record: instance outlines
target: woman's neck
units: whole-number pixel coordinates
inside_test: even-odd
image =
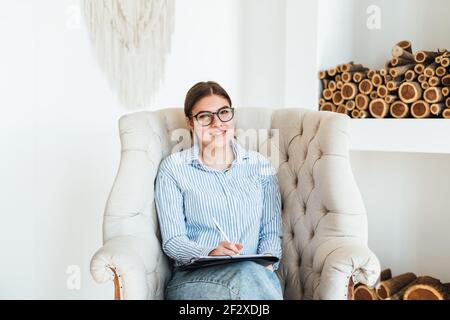
[[[233,161],[235,157],[231,144],[227,143],[226,145],[217,147],[212,144],[206,145],[202,145],[200,152],[200,155],[203,163],[210,166],[222,168],[223,167],[228,167]]]

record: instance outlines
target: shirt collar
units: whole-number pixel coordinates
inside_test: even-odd
[[[236,138],[234,138],[230,140],[230,144],[235,155],[235,160],[232,162],[241,163],[245,159],[249,159],[249,154],[248,150],[247,150],[240,145]],[[193,145],[188,151],[187,156],[187,160],[189,164],[198,163],[200,163],[199,155],[200,149],[197,138],[196,140],[195,138],[194,141]]]

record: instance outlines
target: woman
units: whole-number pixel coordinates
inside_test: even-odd
[[[244,254],[259,254],[268,253],[281,258],[281,240],[282,236],[281,215],[281,197],[274,169],[269,160],[257,152],[246,150],[236,141],[234,134],[234,112],[230,97],[220,85],[214,82],[200,82],[190,89],[186,96],[184,110],[188,126],[194,139],[192,148],[169,155],[160,165],[155,187],[155,197],[163,244],[163,251],[175,261],[173,275],[166,288],[166,299],[217,299],[237,300],[282,299],[282,291],[279,280],[274,271],[278,268],[279,262],[266,267],[254,262],[246,261],[200,268],[193,270],[180,270],[180,266],[189,263],[191,259],[201,256],[214,256]],[[223,241],[222,234],[215,228],[214,219],[220,225],[230,241]]]

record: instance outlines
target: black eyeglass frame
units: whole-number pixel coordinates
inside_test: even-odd
[[[231,121],[234,117],[234,107],[224,106],[220,108],[215,112],[205,111],[201,111],[199,112],[195,115],[191,115],[192,118],[195,118],[196,121],[199,122],[197,117],[201,114],[204,113],[208,113],[210,116],[211,121],[207,125],[203,125],[201,124],[204,128],[212,124],[214,120],[214,115],[216,115],[221,122],[227,122]],[[219,113],[225,109],[230,109],[232,116],[229,120],[223,121],[220,116]]]

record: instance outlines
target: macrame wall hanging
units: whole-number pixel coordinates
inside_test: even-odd
[[[91,38],[101,69],[108,79],[113,90],[117,94],[121,104],[128,108],[140,108],[150,106],[153,101],[161,83],[164,79],[165,60],[171,49],[171,37],[174,30],[174,12],[175,7],[174,0],[83,0],[84,13]]]

